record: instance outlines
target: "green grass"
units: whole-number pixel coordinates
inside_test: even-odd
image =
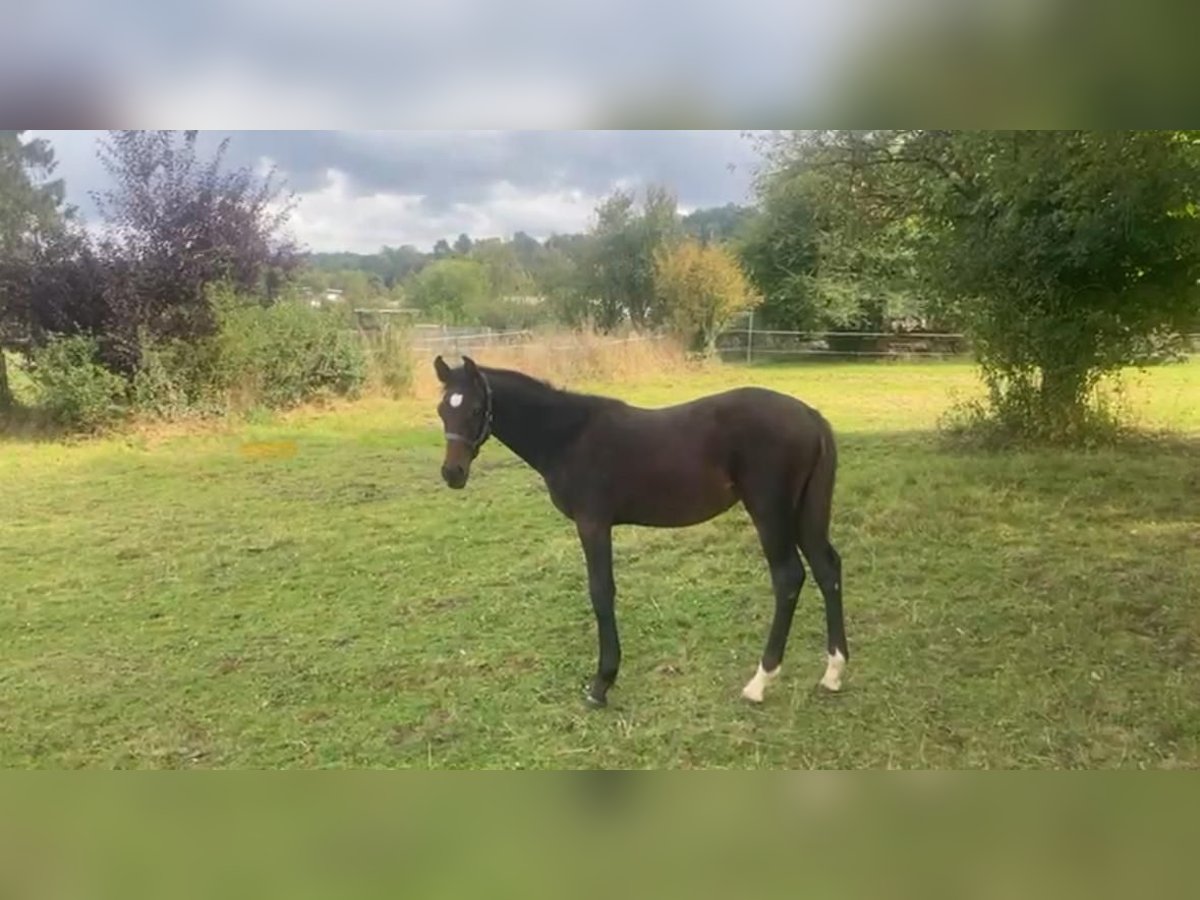
[[[208,432],[143,434],[72,444],[11,440],[0,445],[0,765],[55,767],[1023,767],[1198,766],[1200,760],[1200,368],[1195,362],[1131,377],[1129,414],[1146,427],[1174,429],[1177,438],[1097,452],[962,453],[942,448],[932,429],[953,395],[975,390],[973,371],[960,364],[735,367],[606,390],[652,406],[737,384],[759,383],[793,392],[824,409],[839,433],[842,453],[833,536],[842,554],[852,656],[844,695],[826,699],[811,692],[823,667],[824,621],[814,584],[805,586],[782,676],[760,708],[741,702],[738,691],[754,670],[771,614],[769,579],[753,532],[742,510],[683,531],[617,530],[618,616],[626,659],[607,711],[585,709],[580,689],[594,667],[595,635],[574,528],[550,504],[539,478],[493,441],[483,452],[467,491],[449,492],[439,481],[441,441],[431,403],[377,401]],[[263,455],[260,442],[291,442],[294,454]]]

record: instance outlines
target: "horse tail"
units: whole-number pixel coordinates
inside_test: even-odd
[[[802,483],[795,510],[798,542],[801,546],[828,541],[838,458],[836,443],[831,426],[825,418],[814,411],[817,428],[817,442],[816,451]]]
[[[817,448],[796,511],[797,546],[809,564],[823,596],[826,614],[828,661],[827,670],[820,682],[827,688],[835,691],[840,689],[842,670],[850,657],[845,631],[842,595],[842,560],[829,537],[837,463],[837,450],[831,426],[818,414]]]

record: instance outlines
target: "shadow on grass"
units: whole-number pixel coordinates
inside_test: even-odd
[[[1142,512],[1157,510],[1189,518],[1200,515],[1200,434],[1136,432],[1112,445],[1093,448],[1034,447],[998,449],[959,446],[946,441],[938,431],[910,431],[849,433],[839,437],[841,471],[859,472],[869,479],[870,473],[900,475],[911,488],[927,487],[947,482],[964,482],[1007,494],[1035,495],[1045,499],[1094,499],[1099,506]],[[919,507],[922,493],[914,490],[911,501]]]
[[[30,409],[19,405],[5,410],[0,410],[0,443],[19,443],[36,444],[86,440],[100,435],[82,434],[71,430]]]

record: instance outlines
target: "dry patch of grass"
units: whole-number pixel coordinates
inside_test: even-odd
[[[494,367],[515,369],[559,385],[595,385],[634,384],[661,378],[666,374],[692,374],[714,366],[689,358],[678,341],[670,337],[651,337],[634,334],[603,335],[592,331],[542,330],[527,343],[491,346],[462,350],[480,364]],[[440,391],[431,363],[438,351],[414,353],[414,395],[421,399],[436,397]],[[454,354],[447,352],[446,357],[453,358]]]

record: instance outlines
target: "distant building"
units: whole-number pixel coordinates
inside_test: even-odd
[[[327,304],[334,304],[344,302],[344,293],[342,289],[334,288],[329,288],[315,293],[309,288],[304,288],[303,293],[308,299],[309,305],[315,309]]]

